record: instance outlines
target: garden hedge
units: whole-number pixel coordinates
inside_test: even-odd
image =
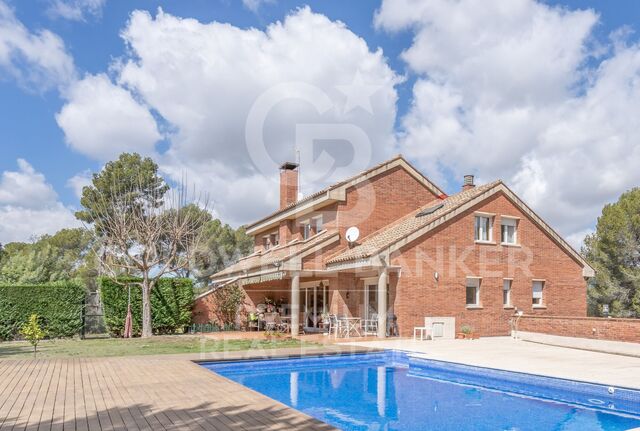
[[[83,285],[73,282],[59,282],[43,285],[12,285],[0,286],[0,340],[12,340],[20,337],[20,329],[28,320],[31,314],[37,314],[41,324],[46,331],[46,335],[51,338],[69,337],[80,334],[83,326],[83,315],[85,296],[85,289]]]
[[[185,331],[191,321],[192,307],[194,295],[193,280],[181,278],[163,278],[153,289],[151,295],[152,319],[153,333],[158,334],[168,334]],[[137,279],[119,279],[117,283],[110,278],[101,278],[99,282],[105,321],[110,333],[115,336],[122,336],[123,332],[127,309],[128,292],[127,283],[131,286],[131,304],[133,323],[133,335],[140,335],[142,323],[142,291]]]

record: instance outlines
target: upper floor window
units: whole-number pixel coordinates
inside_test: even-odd
[[[321,232],[323,229],[323,219],[322,215],[320,215],[318,216],[313,218],[313,221],[315,225],[315,233]]]
[[[517,219],[512,218],[508,218],[503,216],[501,219],[501,242],[504,244],[512,244],[512,245],[517,243]]]
[[[543,306],[543,301],[544,281],[542,280],[534,280],[532,286],[532,302],[533,306]]]
[[[504,279],[503,282],[503,306],[510,306],[511,304],[511,292],[512,280],[510,279]]]
[[[302,224],[302,234],[304,241],[312,236],[312,226],[310,222],[308,221]]]
[[[480,284],[481,278],[466,278],[466,306],[480,306]]]
[[[267,250],[278,245],[279,243],[279,234],[278,232],[267,235],[266,234],[263,238],[263,247],[266,251]]]
[[[488,242],[492,241],[492,233],[493,217],[488,215],[475,215],[475,240],[478,241]]]
[[[303,241],[309,238],[323,229],[323,219],[322,215],[320,215],[304,221],[300,225]]]

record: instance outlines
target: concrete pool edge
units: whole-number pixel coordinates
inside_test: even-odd
[[[210,361],[198,365],[213,373],[243,385],[242,376],[281,374],[337,369],[353,366],[368,368],[384,366],[392,368],[404,368],[411,377],[446,382],[492,392],[497,392],[512,396],[562,404],[582,409],[626,417],[636,420],[640,419],[640,391],[630,388],[616,387],[615,392],[609,393],[609,388],[605,385],[496,369],[468,365],[419,357],[409,352],[389,349],[355,354],[311,355],[288,357],[264,358],[250,360],[228,361]],[[262,395],[270,396],[257,389],[244,386]],[[289,407],[297,410],[296,406]]]
[[[640,358],[568,348],[514,340],[509,337],[489,337],[476,340],[439,340],[433,341],[389,340],[357,343],[352,342],[347,345],[405,351],[430,359],[467,365],[576,381],[640,390]]]

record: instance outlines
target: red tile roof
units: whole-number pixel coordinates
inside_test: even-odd
[[[457,193],[442,200],[436,199],[428,202],[420,208],[400,219],[362,239],[360,243],[355,246],[342,251],[331,257],[327,260],[327,264],[342,262],[369,257],[452,211],[500,183],[500,181],[495,181],[490,183]],[[424,216],[416,217],[418,213],[437,204],[443,204],[443,206],[430,214]]]

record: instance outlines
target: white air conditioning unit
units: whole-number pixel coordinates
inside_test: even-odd
[[[424,323],[425,322],[424,326],[431,329],[432,339],[455,339],[455,317],[425,317]]]

